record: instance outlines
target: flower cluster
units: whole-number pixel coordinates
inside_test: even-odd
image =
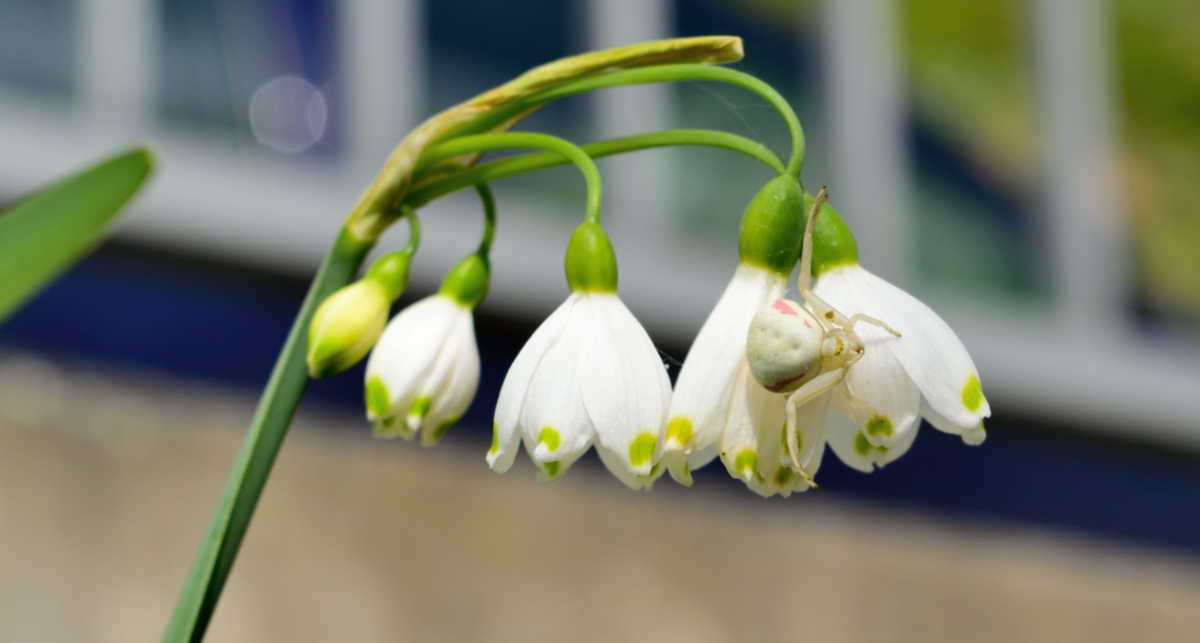
[[[794,179],[781,176],[763,188],[744,214],[740,245],[741,263],[689,351],[674,390],[649,336],[617,296],[617,265],[612,246],[602,228],[591,218],[574,231],[565,257],[570,296],[535,332],[509,369],[499,395],[487,463],[498,473],[509,470],[522,444],[536,466],[539,483],[554,483],[593,445],[604,465],[629,488],[648,489],[667,470],[681,484],[691,485],[691,472],[719,457],[730,474],[764,497],[811,489],[827,444],[844,463],[867,473],[903,455],[913,444],[921,419],[974,445],[984,441],[983,419],[991,414],[976,369],[962,344],[945,322],[917,299],[860,267],[854,237],[835,210],[818,202],[806,228],[800,212],[813,203]],[[478,252],[458,264],[437,293],[401,311],[382,332],[366,367],[367,412],[378,436],[421,437],[430,446],[467,410],[478,384],[480,367],[471,312],[487,291],[487,256]],[[346,317],[372,333],[378,333],[378,309],[387,288],[355,284],[330,302],[367,290],[376,313]],[[804,247],[800,288],[804,304],[786,300],[787,280]],[[355,352],[362,343],[346,342]]]

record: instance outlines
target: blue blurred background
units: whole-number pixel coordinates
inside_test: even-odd
[[[731,33],[745,39],[746,59],[734,66],[769,81],[795,105],[809,138],[804,181],[811,191],[825,184],[859,236],[864,266],[920,295],[958,331],[975,358],[995,413],[986,445],[972,449],[927,427],[908,456],[869,476],[825,458],[820,491],[771,506],[781,516],[812,497],[1062,534],[1194,558],[1200,551],[1200,154],[1200,9],[1190,2],[1010,0],[510,0],[343,0],[4,0],[0,2],[0,198],[10,199],[125,143],[151,139],[161,151],[161,172],[108,243],[0,328],[3,353],[158,377],[250,395],[264,383],[310,276],[342,218],[397,141],[423,118],[546,61],[585,50],[662,37]],[[608,217],[622,267],[622,296],[651,332],[674,372],[736,263],[734,239],[741,210],[770,174],[753,162],[718,150],[660,150],[602,161]],[[566,168],[497,184],[500,217],[491,294],[476,317],[484,373],[476,401],[453,436],[485,449],[492,408],[507,367],[533,329],[567,292],[558,268],[566,235],[582,212],[583,183]],[[706,127],[731,130],[785,153],[788,133],[766,103],[731,87],[690,83],[612,91],[550,105],[520,125],[582,142],[665,127]],[[474,199],[455,196],[428,208],[426,238],[402,306],[432,291],[445,270],[476,243],[480,217]],[[361,413],[361,368],[310,387],[310,406],[336,415]],[[703,472],[691,493],[718,495],[739,491],[716,465]],[[385,236],[384,250],[403,244],[403,232]],[[215,503],[215,494],[197,499],[199,516]],[[365,434],[366,422],[338,424]]]

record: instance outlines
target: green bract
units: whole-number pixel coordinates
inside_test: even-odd
[[[804,223],[803,219],[804,205],[803,190],[799,182],[791,176],[783,175],[768,182],[756,195],[746,209],[741,224],[739,246],[739,254],[743,262],[758,266],[784,276],[789,276],[799,256]]]
[[[374,344],[385,324],[391,302],[383,286],[375,280],[363,279],[337,291],[322,303],[316,312],[310,327],[307,360],[309,373],[316,378],[332,376],[349,368],[363,358]]]
[[[615,253],[606,233],[598,223],[591,221],[585,221],[576,228],[570,240],[565,260],[566,277],[572,292],[602,292],[615,293],[617,289],[618,271]]]
[[[814,225],[813,242],[812,276],[816,277],[828,269],[838,266],[858,263],[858,251],[856,239],[849,227],[833,207],[826,203],[822,207]],[[811,208],[815,198],[807,194],[804,199],[804,207],[806,212]]]
[[[450,296],[461,304],[470,308],[476,307],[486,295],[489,285],[490,271],[487,259],[479,254],[472,254],[460,261],[445,277],[440,288],[439,292]]]

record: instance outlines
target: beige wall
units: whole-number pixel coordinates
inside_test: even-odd
[[[438,449],[374,441],[359,418],[308,412],[284,449],[212,627],[210,641],[821,641],[1187,641],[1200,632],[1200,561],[1186,554],[1130,548],[1042,531],[932,517],[885,507],[842,502],[820,491],[771,502],[731,489],[684,489],[665,479],[650,495],[627,491],[597,466],[579,465],[558,487],[538,488],[525,461],[501,477],[484,465],[482,436],[452,431]],[[0,354],[0,641],[153,641],[159,637],[252,408],[250,397],[163,379],[56,365]]]

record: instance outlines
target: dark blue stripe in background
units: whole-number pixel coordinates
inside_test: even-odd
[[[911,452],[885,469],[868,476],[846,468],[829,453],[820,474],[821,492],[859,496],[950,512],[994,517],[1200,551],[1200,459],[1142,445],[1098,441],[1060,429],[1037,429],[1028,422],[998,417],[989,423],[989,440],[976,449],[926,426]],[[305,291],[301,280],[170,259],[127,248],[101,250],[55,284],[0,328],[0,342],[61,355],[164,370],[185,376],[256,388],[264,385]],[[483,371],[478,397],[461,424],[481,431],[491,426],[491,414],[506,368],[539,320],[489,319],[477,319]],[[309,398],[361,410],[362,366],[349,373],[311,385]],[[698,473],[704,487],[725,476],[718,463]],[[687,349],[677,348],[667,352],[681,356]]]

